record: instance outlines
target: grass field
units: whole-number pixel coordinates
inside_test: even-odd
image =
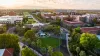
[[[32,24],[32,23],[36,23],[37,22],[32,19],[28,19],[27,23]]]
[[[60,40],[56,38],[48,37],[46,38],[40,38],[42,42],[42,47],[52,46],[53,47],[57,47],[61,44],[61,40]]]

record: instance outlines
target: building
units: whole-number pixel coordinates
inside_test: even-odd
[[[7,14],[10,16],[16,16],[16,13],[13,11],[11,11]]]
[[[10,48],[6,49],[0,49],[0,56],[13,56],[14,49],[13,48]]]
[[[38,33],[39,37],[46,37],[46,34],[42,31],[40,30]]]
[[[43,18],[52,18],[50,17],[54,15],[54,14],[50,12],[42,12],[41,15]]]
[[[87,33],[96,34],[96,35],[100,41],[100,27],[83,27],[82,29],[81,27],[81,31],[84,33]]]
[[[82,27],[81,30],[83,33],[90,33],[95,34],[99,34],[100,28],[100,27]]]
[[[79,19],[79,21],[81,21],[85,23],[87,23],[87,17],[85,16],[80,16]]]
[[[63,24],[66,26],[70,26],[68,27],[72,26],[75,27],[82,26],[86,25],[84,23],[80,21],[81,22],[77,21],[70,21],[64,20]]]
[[[100,17],[98,14],[86,14],[81,16],[80,15],[80,20],[84,20],[83,21],[85,20],[85,22],[90,23],[92,23],[92,20],[96,18],[97,18],[99,21]]]
[[[33,24],[25,24],[25,27],[28,28],[36,28],[34,27],[39,28],[37,27],[41,28],[43,26],[45,26],[45,24],[41,23],[35,23]]]
[[[61,19],[61,21],[62,21],[67,18],[68,18],[68,15],[58,15],[57,17]]]
[[[13,24],[18,22],[22,22],[23,18],[23,16],[1,16],[0,19],[0,24]]]

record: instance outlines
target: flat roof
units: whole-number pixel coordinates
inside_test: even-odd
[[[5,49],[0,49],[0,56],[3,56]]]
[[[39,25],[44,26],[44,24],[42,23],[35,23],[31,25],[33,25],[33,27],[36,26],[41,26]]]

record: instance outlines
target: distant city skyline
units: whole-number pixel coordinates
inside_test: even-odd
[[[0,9],[6,8],[11,9],[9,8],[14,9],[98,9],[96,10],[100,9],[100,0],[1,0],[0,3]]]

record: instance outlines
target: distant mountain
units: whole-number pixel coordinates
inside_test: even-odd
[[[15,9],[13,8],[18,9],[53,9],[48,7],[42,6],[34,6],[24,5],[22,6],[16,6],[11,8]]]

